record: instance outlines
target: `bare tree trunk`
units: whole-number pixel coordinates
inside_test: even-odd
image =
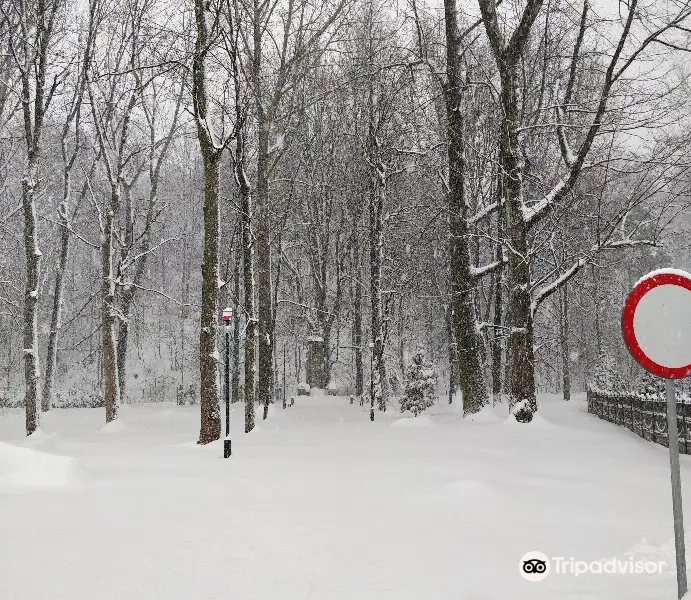
[[[145,272],[148,259],[152,247],[151,230],[155,220],[161,169],[171,144],[181,109],[184,85],[181,85],[172,120],[159,155],[155,157],[155,150],[157,146],[156,133],[155,112],[145,106],[144,111],[148,123],[150,136],[149,157],[149,177],[150,185],[146,216],[137,259],[133,256],[135,252],[134,229],[135,225],[134,208],[131,196],[131,191],[134,181],[125,186],[126,200],[126,217],[125,248],[121,265],[124,270],[134,266],[134,274],[131,279],[125,282],[121,302],[121,316],[118,335],[117,356],[121,400],[126,401],[126,369],[130,324],[137,291]],[[120,275],[126,278],[126,272]]]
[[[208,121],[208,97],[205,64],[205,58],[209,49],[209,33],[206,19],[207,5],[203,0],[195,0],[195,13],[196,37],[192,71],[194,112],[204,167],[204,198],[203,202],[204,232],[204,244],[202,270],[202,283],[199,349],[200,381],[200,429],[199,444],[205,444],[220,439],[221,433],[219,376],[218,367],[219,363],[216,339],[218,311],[219,239],[220,222],[219,201],[220,160],[223,149],[216,146]]]
[[[241,69],[239,51],[237,45],[231,45],[231,59],[235,82],[236,146],[233,168],[235,181],[238,187],[241,201],[240,240],[234,274],[235,284],[235,304],[239,307],[240,299],[240,258],[242,262],[243,304],[245,318],[244,343],[244,410],[245,422],[244,430],[247,434],[255,428],[257,332],[257,318],[255,310],[254,235],[252,230],[254,219],[254,201],[249,180],[246,171],[247,150],[246,145],[247,126],[247,107],[240,87],[241,77]],[[239,26],[239,13],[228,14],[231,30]],[[239,320],[236,318],[236,347],[239,354]],[[255,52],[261,49],[256,38],[258,34],[256,22],[254,26],[255,42]],[[233,382],[234,386],[239,384],[239,372],[237,372],[238,383]],[[256,11],[253,17],[258,18]]]
[[[464,415],[476,413],[488,403],[488,394],[484,376],[483,347],[476,320],[474,297],[475,280],[471,273],[467,206],[465,198],[464,118],[462,106],[465,83],[462,79],[461,67],[462,43],[458,27],[458,15],[456,0],[444,0],[447,49],[447,80],[444,90],[448,143],[448,162],[449,170],[447,198],[449,217],[449,234],[450,304],[453,339],[455,343],[460,387],[462,392]]]
[[[269,122],[261,110],[258,122],[259,130],[257,168],[257,194],[256,247],[258,279],[257,283],[258,325],[258,375],[257,400],[263,407],[263,419],[267,419],[269,406],[273,401],[273,336],[272,327],[273,321],[271,283],[271,216],[269,204]]]
[[[518,89],[520,76],[518,57],[514,57],[502,72],[502,102],[504,117],[500,147],[500,163],[504,171],[503,187],[508,237],[511,249],[508,264],[509,283],[508,314],[509,339],[508,344],[509,372],[509,401],[516,418],[519,422],[529,422],[537,409],[533,347],[533,325],[531,311],[530,268],[528,261],[528,230],[522,211],[524,159],[521,150],[519,137],[520,119],[519,110],[520,102]]]
[[[453,325],[451,321],[450,306],[444,310],[444,314],[446,327],[449,367],[449,379],[448,404],[452,404],[454,395],[459,390],[458,355],[454,339]]]
[[[239,384],[240,350],[239,346],[240,332],[240,324],[239,315],[241,314],[240,297],[240,277],[242,261],[242,231],[241,228],[237,235],[237,242],[235,250],[235,261],[233,275],[233,304],[235,317],[233,320],[233,340],[231,361],[232,363],[232,378],[231,382],[232,398],[232,402],[238,402],[239,398]]]
[[[61,150],[63,165],[63,193],[58,212],[58,222],[60,229],[60,240],[58,266],[56,271],[46,365],[46,371],[42,399],[42,411],[50,410],[52,403],[52,393],[57,365],[57,348],[62,315],[65,272],[69,257],[70,237],[70,218],[68,214],[70,195],[71,172],[80,149],[80,137],[81,111],[87,80],[87,75],[90,68],[97,25],[96,4],[98,0],[89,0],[89,20],[86,43],[71,105],[62,129]],[[75,130],[75,144],[72,151],[68,152],[67,139],[73,123]],[[85,183],[80,198],[71,218],[75,217],[80,203],[87,191]],[[90,179],[96,167],[95,159],[86,178]]]
[[[507,42],[499,25],[494,0],[479,0],[483,21],[500,77],[501,87],[502,124],[499,165],[502,170],[501,188],[504,200],[505,222],[510,248],[508,266],[509,291],[508,304],[508,316],[509,338],[507,351],[509,378],[509,403],[516,420],[520,422],[530,422],[537,408],[533,348],[533,325],[531,309],[530,269],[528,253],[528,224],[524,219],[522,211],[524,171],[524,160],[519,140],[521,103],[519,94],[521,77],[521,56],[529,38],[532,26],[540,11],[543,0],[528,0],[520,20],[520,24]]]
[[[38,399],[40,379],[39,358],[37,332],[37,308],[41,253],[38,246],[37,223],[35,201],[35,190],[37,178],[37,158],[34,152],[29,152],[29,158],[27,168],[22,181],[22,202],[24,221],[24,239],[26,279],[25,284],[24,311],[24,325],[23,346],[24,358],[26,434],[30,435],[39,427]]]
[[[58,211],[58,220],[60,231],[59,259],[54,283],[53,302],[49,334],[45,378],[42,399],[42,411],[48,411],[52,406],[52,394],[58,361],[58,342],[61,326],[64,297],[64,284],[66,268],[69,260],[70,238],[70,219],[68,215],[71,174],[71,169],[77,154],[76,150],[68,160],[65,146],[63,142],[63,154],[65,165],[63,173],[63,198]],[[84,184],[77,205],[72,212],[72,220],[76,215],[80,204],[88,190],[87,184],[95,170],[98,159],[94,159]]]
[[[23,346],[25,393],[24,397],[27,435],[31,435],[39,426],[40,414],[38,405],[40,380],[39,355],[37,328],[37,312],[41,255],[38,243],[36,196],[41,139],[46,111],[54,90],[47,86],[47,69],[56,16],[61,4],[58,0],[54,0],[51,5],[39,1],[35,6],[20,2],[15,8],[19,22],[16,27],[9,27],[10,33],[7,37],[9,48],[20,72],[21,88],[21,102],[26,153],[26,164],[22,179],[22,209],[24,221],[23,237],[25,258],[25,283],[23,325]]]
[[[204,250],[202,268],[202,285],[199,347],[200,351],[200,387],[201,421],[199,443],[204,444],[217,440],[221,434],[218,348],[216,339],[218,314],[219,247],[219,200],[220,154],[204,155]]]
[[[101,272],[102,278],[101,301],[101,310],[102,324],[101,331],[103,376],[102,380],[104,403],[106,414],[106,424],[118,418],[120,395],[118,372],[116,344],[116,319],[115,292],[115,280],[113,267],[114,239],[114,220],[119,211],[121,191],[121,185],[119,181],[111,186],[110,202],[104,215],[101,251]]]
[[[131,306],[123,307],[123,318],[119,320],[116,351],[117,355],[118,375],[120,390],[120,397],[123,402],[127,404],[126,388],[127,390],[127,353],[129,338],[129,328],[131,316]],[[124,312],[125,307],[129,309],[127,313]],[[127,303],[131,305],[131,301]]]
[[[130,319],[135,290],[133,283],[138,283],[138,277],[134,276],[136,281],[125,283],[120,304],[120,315],[117,339],[117,355],[118,377],[121,399],[126,402],[126,366]],[[134,251],[134,209],[131,196],[131,189],[128,185],[124,186],[125,204],[125,246],[122,251],[121,267],[126,262],[128,253]],[[145,254],[136,268],[141,268],[143,274]],[[145,246],[148,246],[148,230],[146,233]],[[127,276],[123,272],[120,276]]]
[[[255,424],[255,410],[256,392],[255,388],[256,370],[257,321],[255,312],[254,251],[254,239],[252,230],[253,218],[253,200],[251,194],[251,189],[245,173],[245,141],[243,128],[239,126],[235,167],[236,179],[239,185],[241,200],[242,224],[241,228],[242,244],[243,279],[244,297],[244,311],[246,319],[244,347],[244,390],[245,412],[245,433],[253,431]]]
[[[380,408],[384,402],[384,385],[385,377],[382,298],[382,271],[384,238],[383,225],[383,209],[386,190],[386,167],[379,159],[373,130],[370,134],[370,155],[373,166],[371,168],[374,172],[370,174],[369,207],[369,238],[370,274],[371,332],[373,347],[373,373],[371,374],[373,381],[374,402]]]
[[[571,396],[570,367],[569,362],[570,358],[569,343],[569,325],[568,302],[568,286],[565,285],[560,288],[559,302],[560,310],[560,349],[562,365],[562,383],[563,397],[566,401],[570,400]]]
[[[61,324],[64,290],[64,277],[69,255],[70,236],[67,212],[69,193],[69,173],[65,173],[64,180],[63,200],[58,211],[58,218],[60,234],[59,259],[55,279],[53,295],[53,302],[47,352],[45,378],[42,399],[42,412],[50,411],[52,400],[52,392],[57,364],[57,348],[58,336]]]
[[[362,331],[363,327],[362,318],[362,284],[361,280],[362,264],[360,249],[354,249],[353,272],[351,281],[353,296],[353,315],[352,344],[354,348],[355,372],[355,394],[358,398],[364,394],[364,379],[362,345],[363,341]]]
[[[501,400],[502,390],[502,375],[503,367],[502,362],[503,332],[502,328],[503,324],[503,304],[504,268],[500,267],[495,273],[493,308],[493,334],[492,357],[492,391],[494,402]],[[495,250],[495,260],[500,261],[502,258],[503,247],[501,241],[504,235],[503,220],[503,216],[504,212],[500,208],[497,218],[497,242]]]

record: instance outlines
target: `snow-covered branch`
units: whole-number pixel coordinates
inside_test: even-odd
[[[501,260],[496,261],[487,264],[480,267],[471,267],[470,273],[473,278],[479,278],[488,274],[492,273],[500,268],[508,262],[508,256],[505,255]]]
[[[565,271],[558,277],[550,283],[541,288],[532,295],[531,308],[531,315],[534,316],[540,304],[552,294],[574,277],[581,269],[589,263],[596,254],[603,251],[642,246],[656,246],[660,245],[654,240],[642,239],[633,239],[628,237],[618,240],[608,240],[600,245],[592,247],[589,254],[580,257]]]
[[[556,279],[533,295],[533,299],[531,302],[531,315],[534,317],[538,307],[544,300],[574,277],[588,262],[588,258],[584,257],[580,257],[574,264]]]
[[[470,224],[474,225],[489,216],[495,212],[503,205],[503,201],[499,201],[490,204],[481,209],[468,220]]]

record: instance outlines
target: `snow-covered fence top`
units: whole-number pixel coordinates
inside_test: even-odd
[[[588,412],[602,419],[625,427],[645,439],[668,447],[666,409],[665,397],[653,399],[649,396],[634,393],[620,394],[595,390],[588,390],[587,395]],[[676,400],[680,453],[691,454],[691,399],[685,395],[678,395]]]

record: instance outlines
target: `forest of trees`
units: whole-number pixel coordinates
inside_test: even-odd
[[[200,404],[200,444],[221,437],[221,309],[233,307],[232,398],[245,400],[245,432],[254,428],[255,413],[266,419],[284,371],[292,388],[306,378],[307,361],[318,366],[320,386],[368,396],[371,377],[375,406],[382,411],[401,393],[405,371],[417,346],[439,369],[439,394],[461,396],[465,415],[496,401],[507,401],[516,420],[528,423],[537,409],[537,392],[584,390],[600,356],[611,356],[627,379],[637,373],[620,342],[620,306],[637,278],[652,268],[689,265],[689,195],[691,0],[163,0],[0,0],[0,379],[0,400],[25,407],[27,435],[38,429],[41,413],[79,398],[104,405],[106,422],[116,420],[121,403],[189,399]]]

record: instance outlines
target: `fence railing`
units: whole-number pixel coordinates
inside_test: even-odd
[[[666,400],[651,400],[632,394],[605,394],[590,390],[587,393],[587,400],[588,412],[597,416],[602,419],[625,427],[645,439],[664,446],[668,446],[668,438],[666,408]],[[691,401],[683,396],[676,401],[679,442],[679,452],[686,454],[691,454]]]

